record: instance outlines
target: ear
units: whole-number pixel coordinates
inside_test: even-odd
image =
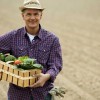
[[[42,14],[43,14],[41,11],[41,17],[42,19]]]
[[[24,18],[24,13],[22,11],[22,15],[21,13],[23,20]]]

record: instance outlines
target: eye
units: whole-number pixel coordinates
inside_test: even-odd
[[[31,13],[27,13],[26,16],[31,16]]]
[[[34,13],[34,16],[39,16],[39,13]]]

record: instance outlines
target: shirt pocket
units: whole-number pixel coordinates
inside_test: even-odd
[[[40,47],[38,50],[38,58],[41,60],[48,60],[48,59],[50,52],[50,48],[48,47]]]
[[[18,46],[14,47],[13,51],[13,55],[17,56],[15,57],[23,56],[27,56],[28,54],[27,48],[29,47],[26,46]]]

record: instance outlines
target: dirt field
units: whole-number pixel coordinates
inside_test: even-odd
[[[61,100],[100,100],[100,16],[100,0],[41,0],[42,4],[46,8],[44,12],[43,18],[41,22],[41,25],[45,28],[55,33],[59,38],[62,46],[63,58],[63,70],[58,76],[55,83],[59,86],[64,86],[67,90],[67,92],[64,99]],[[24,25],[24,24],[20,15],[20,12],[18,8],[21,4],[23,0],[0,0],[0,34],[3,34],[14,29],[16,29]],[[8,83],[4,81],[0,82],[0,92],[1,90],[0,96],[0,100],[7,100],[6,95],[8,87]]]

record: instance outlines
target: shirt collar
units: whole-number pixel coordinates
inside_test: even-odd
[[[37,35],[39,39],[40,38],[42,40],[44,38],[42,30],[43,31],[42,27],[40,26],[42,25],[39,25],[39,31]],[[27,35],[27,33],[26,28],[25,26],[23,32],[26,37]]]

